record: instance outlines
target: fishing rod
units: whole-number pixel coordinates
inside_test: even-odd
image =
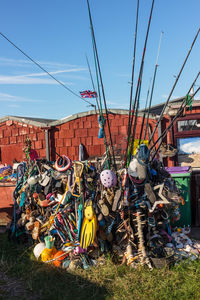
[[[135,98],[136,107],[135,112],[135,118],[134,122],[132,138],[130,147],[130,151],[128,159],[128,164],[130,160],[132,154],[134,141],[135,137],[136,129],[137,118],[139,105],[140,94],[142,82],[143,71],[144,61],[146,50],[147,43],[151,21],[154,4],[154,1],[156,0],[153,0],[152,3],[149,19],[148,24],[146,36],[144,46],[142,58],[139,75]],[[131,124],[130,126],[132,127],[133,117],[133,113],[132,115]]]
[[[190,54],[195,43],[200,31],[200,28],[199,28],[192,43],[190,48],[188,52],[184,62],[181,68],[173,86],[166,102],[163,108],[159,118],[153,131],[149,140],[149,144],[150,143],[157,128],[158,128],[159,124],[160,123],[163,116],[165,110],[171,97],[174,90],[181,74],[189,57]]]
[[[108,167],[110,170],[111,162],[111,155],[109,149],[108,151],[108,147],[106,135],[104,128],[104,120],[102,106],[101,98],[101,94],[99,80],[97,64],[96,58],[94,45],[93,38],[92,39],[92,43],[94,59],[95,67],[96,77],[97,81],[98,95],[100,108],[100,112],[101,124],[104,135],[104,142],[106,153],[108,160],[107,159]],[[92,36],[92,32],[91,30],[91,34]]]
[[[33,59],[21,49],[9,39],[1,32],[0,31],[0,35],[4,38],[13,46],[19,51],[27,58],[36,65],[43,71],[48,75],[54,80],[62,86],[67,90],[77,97],[89,104],[90,106],[95,107],[97,107],[96,106],[88,101],[77,94],[72,90],[66,86],[63,82],[59,81],[58,79],[45,69],[37,62]]]
[[[134,49],[133,54],[132,73],[131,80],[130,100],[129,111],[128,124],[127,137],[128,137],[127,141],[127,145],[125,153],[125,158],[124,156],[125,165],[126,163],[127,152],[128,150],[129,138],[131,130],[131,125],[130,127],[131,121],[131,115],[133,111],[131,111],[131,109],[133,105],[133,84],[134,80],[135,62],[136,53],[137,35],[138,22],[139,10],[139,0],[137,2],[136,23],[135,26],[135,28]]]
[[[148,125],[150,112],[151,107],[152,103],[152,99],[154,90],[156,75],[157,74],[158,62],[160,52],[160,48],[163,34],[164,33],[162,30],[160,37],[159,43],[157,56],[156,61],[154,72],[152,86],[150,98],[148,111],[147,116],[145,131],[144,136],[144,140],[145,140],[147,132]]]
[[[115,170],[116,170],[116,164],[115,159],[114,150],[111,133],[110,125],[108,115],[108,113],[106,101],[104,89],[103,82],[102,78],[100,65],[98,55],[97,47],[96,42],[93,25],[90,8],[89,1],[90,0],[87,0],[88,9],[89,15],[90,23],[92,34],[92,35],[94,46],[96,58],[98,69],[100,80],[102,92],[106,114],[108,129],[110,141],[111,146],[112,150],[113,162]]]
[[[87,63],[90,76],[93,88],[94,92],[96,92],[96,91],[93,79],[91,70],[87,55],[86,56],[85,54]],[[100,109],[99,102],[97,97],[99,96],[97,95],[96,99],[97,107],[98,107],[99,113],[100,115]]]
[[[140,144],[142,137],[142,135],[144,124],[145,119],[146,115],[146,111],[148,102],[149,96],[150,91],[151,79],[150,80],[149,85],[147,93],[145,107],[143,116],[141,128],[139,140],[139,144]]]
[[[179,108],[177,113],[172,120],[168,126],[160,136],[154,143],[150,149],[151,152],[152,150],[160,140],[161,139],[163,140],[167,134],[168,132],[171,128],[178,117],[181,116],[182,113],[188,104],[187,100],[186,102],[186,96],[182,102],[181,106]],[[200,74],[200,72],[199,72],[196,77],[191,86],[187,94],[188,96],[189,94],[189,93],[195,84]],[[161,143],[160,143],[157,149],[152,157],[152,161],[154,157],[155,157],[161,146]],[[200,89],[200,86],[196,91],[191,98],[192,100],[196,94],[197,94]]]

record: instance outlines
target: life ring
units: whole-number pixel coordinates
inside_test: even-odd
[[[64,155],[63,155],[57,159],[55,163],[55,169],[60,172],[63,172],[67,170],[71,167],[71,159]]]

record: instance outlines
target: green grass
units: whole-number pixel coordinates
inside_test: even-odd
[[[105,265],[98,267],[94,267],[87,271],[78,269],[70,273],[62,269],[36,262],[33,258],[32,249],[25,250],[24,246],[13,243],[8,241],[6,235],[0,234],[0,272],[3,272],[10,280],[14,280],[22,279],[22,284],[25,292],[21,294],[20,299],[30,299],[31,296],[43,299],[142,299],[200,299],[200,261],[190,262],[184,262],[170,269],[163,269],[150,271],[146,268],[141,268],[134,270],[126,266],[122,266],[116,265],[108,258]],[[5,283],[0,277],[0,299],[16,299],[20,297],[10,297],[9,290],[6,292],[1,288]]]

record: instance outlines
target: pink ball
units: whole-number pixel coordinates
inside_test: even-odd
[[[111,170],[105,169],[107,170],[102,171],[100,175],[101,182],[106,188],[110,188],[111,187],[116,186],[117,182],[117,178],[114,172]]]

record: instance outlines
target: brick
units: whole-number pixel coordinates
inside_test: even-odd
[[[16,144],[17,143],[17,139],[16,136],[12,136],[11,138],[10,136],[10,144]]]
[[[87,137],[88,135],[88,130],[84,128],[85,129],[77,129],[75,133],[75,136],[78,137]]]
[[[93,137],[93,145],[99,145],[104,144],[104,139],[100,139],[97,137]]]
[[[82,137],[81,136],[80,141],[83,145],[86,145],[86,142],[87,138],[86,137]]]
[[[93,121],[92,124],[92,128],[95,128],[93,129],[98,128],[99,128],[99,126],[98,119],[97,119]]]
[[[42,149],[43,147],[43,142],[41,141],[36,141],[34,142],[36,151],[38,149]]]
[[[116,127],[111,127],[111,134],[114,135],[118,135],[119,134],[119,130],[120,126],[114,126]]]
[[[69,155],[71,159],[71,156],[75,156],[76,154],[76,148],[75,147],[71,147],[69,151]]]
[[[95,145],[97,146],[92,146],[88,147],[90,148],[90,155],[93,156],[97,156],[101,154],[101,145]]]
[[[73,146],[68,149],[68,154],[69,158],[73,160],[74,158],[74,160],[78,160],[79,158],[79,146]]]
[[[12,120],[8,120],[7,122],[6,120],[6,126],[10,126],[14,124]]]
[[[61,147],[60,150],[61,155],[67,155],[67,147]]]
[[[92,122],[91,121],[88,121],[84,122],[84,128],[92,128]]]
[[[17,136],[17,143],[23,143],[23,136]]]
[[[84,127],[84,122],[79,120],[78,124],[78,128],[83,129]]]
[[[75,130],[74,129],[71,129],[67,130],[67,136],[64,138],[73,138],[75,135]]]
[[[2,126],[6,127],[6,122],[2,122],[0,125],[0,127],[4,127]]]
[[[109,120],[113,120],[114,119],[116,115],[114,114],[109,114],[108,118]],[[106,116],[104,115],[105,120],[106,118]]]
[[[59,131],[55,131],[54,135],[56,140],[57,138],[58,140],[59,135]]]
[[[37,136],[38,140],[45,140],[45,133],[43,132],[39,132],[41,133],[37,133]]]
[[[6,130],[4,132],[4,137],[10,137],[12,134],[12,132],[10,128],[6,128]]]
[[[98,129],[96,128],[92,128],[88,129],[88,136],[93,137],[94,136],[98,136]]]
[[[0,130],[0,138],[3,138],[4,136],[4,131],[2,130]]]
[[[34,128],[30,127],[30,128],[29,132],[32,133],[34,133]]]
[[[9,145],[9,137],[6,137],[1,139],[1,144],[4,145]]]
[[[66,129],[62,129],[59,133],[59,137],[60,139],[64,139],[68,137],[68,132],[70,131]]]
[[[32,133],[28,135],[30,136],[29,137],[31,141],[37,141],[37,137],[36,133]]]
[[[16,137],[17,135],[18,137],[19,132],[18,128],[13,128],[12,131],[12,136]]]
[[[72,146],[79,146],[81,141],[80,138],[81,137],[75,137],[77,138],[73,138],[72,141]]]
[[[61,129],[70,129],[70,122],[65,122],[67,123],[64,123],[61,125]]]
[[[91,137],[86,137],[86,141],[85,146],[91,146],[93,142],[93,137],[89,136]]]
[[[19,135],[25,135],[29,133],[29,128],[25,127],[21,127],[20,129],[19,127]]]
[[[42,158],[46,158],[46,149],[40,149],[38,152],[39,157]]]
[[[61,155],[60,150],[59,146],[58,148],[57,146],[55,149],[55,152]],[[56,154],[56,158],[59,158],[57,156]]]
[[[70,139],[64,139],[64,146],[70,147],[72,144],[72,140]]]
[[[111,126],[113,127],[118,126],[122,126],[123,125],[123,121],[125,121],[121,118],[119,119],[115,119],[111,121]]]
[[[122,134],[127,134],[127,127],[123,125],[124,126],[119,127],[119,133]]]
[[[100,155],[103,155],[106,151],[104,143],[102,146],[101,144],[101,151]]]
[[[71,122],[69,122],[69,129],[74,129],[74,124],[71,120]]]
[[[28,127],[28,125],[27,124],[23,124],[23,127]]]
[[[59,147],[63,147],[64,144],[64,140],[62,139],[57,139],[56,142],[56,146]]]
[[[76,119],[73,123],[73,127],[74,129],[78,129],[79,127],[79,123]]]

